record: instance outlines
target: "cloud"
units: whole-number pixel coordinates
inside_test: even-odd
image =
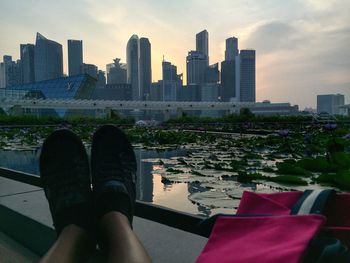
[[[244,44],[257,50],[261,54],[269,53],[277,51],[277,50],[294,49],[298,47],[301,41],[301,33],[293,25],[289,24],[279,21],[272,21],[259,26],[250,34]]]
[[[63,0],[59,1],[35,0],[14,0],[0,2],[0,23],[7,26],[0,27],[0,35],[5,36],[0,42],[0,55],[9,54],[15,58],[19,58],[19,44],[34,42],[37,30],[49,38],[59,42],[64,46],[65,65],[67,64],[66,43],[68,38],[84,39],[84,61],[98,65],[102,69],[116,57],[121,57],[125,63],[126,44],[130,36],[135,33],[149,38],[152,45],[152,62],[153,80],[161,78],[161,60],[163,55],[178,67],[179,72],[186,72],[185,58],[188,51],[195,48],[195,34],[205,28],[209,31],[210,63],[223,61],[225,39],[232,36],[239,37],[239,49],[254,48],[257,52],[257,94],[259,100],[270,98],[274,101],[288,101],[305,106],[315,105],[316,93],[348,92],[347,100],[350,100],[349,84],[350,72],[350,53],[347,49],[350,45],[350,19],[349,12],[350,4],[349,0],[290,0],[286,1],[276,0],[221,0],[214,2],[210,0],[179,0],[175,1],[153,0]]]

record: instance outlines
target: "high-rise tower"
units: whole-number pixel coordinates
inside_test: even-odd
[[[82,40],[68,40],[68,64],[69,76],[77,75],[82,73],[83,61],[83,47]]]
[[[207,29],[202,31],[196,34],[196,51],[198,51],[202,53],[206,56],[209,57],[209,38]]]
[[[240,53],[240,101],[245,102],[255,102],[256,100],[256,54],[255,50],[241,50]]]
[[[35,47],[33,44],[21,44],[20,47],[20,54],[22,73],[22,83],[24,84],[31,83],[35,81],[34,57],[34,53]]]
[[[239,74],[240,66],[238,46],[238,38],[232,37],[227,39],[226,40],[225,60],[221,64],[221,92],[220,96],[222,101],[228,101],[233,100],[240,101],[240,72]]]
[[[140,88],[140,99],[143,100],[148,100],[150,95],[150,88],[152,81],[151,57],[151,46],[150,42],[148,38],[145,38],[141,37],[139,43],[140,47],[139,62],[139,66]]]
[[[132,35],[127,44],[127,52],[126,56],[127,62],[127,83],[131,84],[132,90],[132,99],[135,100],[140,100],[140,91],[139,70],[139,39],[137,35]]]
[[[236,37],[232,37],[227,39],[226,40],[226,45],[225,56],[225,60],[228,61],[235,60],[239,53],[238,52],[238,39]]]
[[[39,81],[51,79],[58,78],[63,76],[63,64],[62,45],[54,41],[48,39],[39,33],[37,33],[36,40],[34,56],[35,81]]]

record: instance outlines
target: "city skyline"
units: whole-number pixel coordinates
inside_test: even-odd
[[[19,58],[19,44],[34,43],[33,36],[37,31],[63,45],[64,59],[64,72],[68,74],[67,65],[67,39],[82,39],[84,43],[84,60],[89,61],[105,71],[106,65],[112,58],[119,57],[126,62],[125,46],[131,35],[136,34],[149,38],[152,45],[152,81],[161,79],[161,62],[164,54],[165,59],[178,67],[178,73],[186,73],[186,57],[188,50],[195,50],[194,35],[205,29],[209,32],[209,44],[210,64],[224,61],[225,39],[235,36],[240,40],[239,49],[254,48],[257,53],[257,101],[268,99],[275,102],[289,101],[300,106],[316,106],[316,94],[339,93],[345,94],[348,102],[350,94],[349,55],[344,48],[349,44],[348,21],[344,11],[349,4],[342,1],[332,1],[324,3],[308,0],[303,3],[292,1],[283,4],[276,1],[268,1],[260,4],[256,1],[249,1],[248,6],[223,0],[211,7],[210,1],[183,3],[181,8],[172,3],[141,1],[135,11],[137,15],[133,18],[127,15],[132,9],[127,2],[104,1],[98,4],[91,1],[75,1],[67,12],[63,13],[69,1],[48,4],[42,1],[26,1],[2,4],[1,13],[3,22],[10,26],[0,28],[2,34],[7,36],[0,44],[1,55],[11,55],[15,59]],[[199,11],[191,16],[181,9],[192,10],[197,5]],[[22,17],[16,16],[25,9],[27,13]],[[41,23],[39,18],[46,19],[48,23]],[[11,29],[19,33],[10,35]],[[174,10],[168,14],[165,10]],[[24,22],[31,16],[31,21]],[[65,21],[58,19],[63,16]],[[54,12],[49,16],[44,14]],[[70,28],[69,23],[75,26]],[[237,16],[233,18],[235,11]]]

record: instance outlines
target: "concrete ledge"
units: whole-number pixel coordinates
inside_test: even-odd
[[[56,236],[55,232],[52,227],[52,221],[47,201],[44,194],[43,190],[37,187],[5,178],[0,178],[0,219],[0,229],[3,233],[16,241],[40,257],[46,253],[55,240]],[[164,210],[153,205],[149,206],[141,203],[139,212],[147,214],[150,219],[146,219],[135,216],[133,225],[135,232],[155,263],[161,263],[165,262],[170,263],[186,263],[194,262],[207,242],[207,238],[185,231],[164,225],[175,219],[170,219],[175,212],[167,209]],[[176,226],[188,227],[194,224],[198,218],[183,214],[177,216],[178,222],[172,224]],[[97,253],[89,262],[104,262],[101,253]],[[163,224],[155,222],[151,219],[156,216]],[[188,224],[192,219],[195,222]]]
[[[44,255],[54,242],[56,238],[56,234],[54,230],[43,224],[23,215],[0,204],[0,229],[1,231],[39,256]]]

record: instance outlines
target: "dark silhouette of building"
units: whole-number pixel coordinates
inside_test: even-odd
[[[106,86],[106,81],[105,72],[101,70],[98,70],[97,77],[97,87],[100,88],[105,88]]]
[[[101,88],[95,89],[93,95],[92,94],[92,99],[101,100],[132,100],[132,89],[130,84],[123,83],[125,84],[107,84],[105,88]]]
[[[34,56],[35,81],[40,81],[62,77],[63,75],[63,64],[62,45],[54,41],[48,39],[39,33],[37,33],[36,40]]]
[[[152,81],[151,57],[151,45],[149,39],[144,37],[140,39],[139,43],[140,47],[139,70],[140,74],[140,99],[143,100],[149,100],[150,92],[150,88]]]
[[[245,102],[255,102],[256,100],[256,54],[255,50],[241,50],[240,53],[240,101]]]
[[[21,44],[20,47],[21,70],[22,72],[22,83],[24,84],[28,83],[35,82],[35,78],[34,59],[34,52],[35,48],[34,44]]]
[[[92,77],[97,80],[98,78],[98,68],[97,66],[93,64],[89,64],[83,63],[82,70],[83,73],[86,74],[90,75]]]
[[[3,61],[0,65],[0,88],[5,88],[20,84],[22,83],[21,62],[20,60],[14,61],[12,61],[12,56],[5,55],[4,57],[3,55]]]
[[[204,30],[196,34],[196,49],[194,52],[193,50],[188,52],[188,56],[186,58],[187,85],[196,84],[202,84],[206,82],[207,76],[206,77],[207,72],[207,68],[209,65],[209,39],[207,30]]]
[[[169,62],[163,60],[162,65],[162,81],[160,82],[162,94],[163,94],[163,101],[176,101],[177,99],[177,95],[178,91],[182,86],[182,75],[178,75],[177,72],[177,67]]]
[[[83,47],[82,40],[68,40],[68,64],[69,76],[72,76],[77,75],[82,73],[83,59]]]
[[[140,91],[139,70],[139,39],[137,35],[132,35],[127,44],[127,52],[126,56],[127,60],[127,83],[131,84],[132,90],[132,96],[133,100],[140,100]]]
[[[208,31],[206,30],[204,30],[196,34],[196,51],[200,52],[205,55],[207,62],[207,67],[209,64],[209,40]]]
[[[213,64],[206,68],[206,83],[218,83],[220,80],[220,73],[218,63]]]
[[[235,60],[239,53],[238,48],[238,40],[236,37],[232,37],[227,39],[226,40],[226,45],[225,56],[225,60],[228,61]]]
[[[201,84],[205,82],[207,65],[207,58],[202,52],[196,51],[190,51],[186,59],[187,71],[187,85],[196,84]]]
[[[121,59],[117,58],[115,60],[114,58],[114,63],[111,63],[106,65],[107,71],[107,84],[118,84],[127,83],[127,65],[123,63],[119,63]]]
[[[237,97],[236,90],[236,61],[234,60],[226,60],[221,63],[221,87],[220,96],[222,101],[230,101],[232,97],[233,98]]]
[[[240,66],[238,46],[238,38],[232,37],[227,39],[226,40],[225,60],[221,64],[221,83],[220,96],[222,101],[229,101],[233,99],[240,102],[240,97],[239,93],[240,89],[240,84],[239,79],[240,77],[239,72]]]

